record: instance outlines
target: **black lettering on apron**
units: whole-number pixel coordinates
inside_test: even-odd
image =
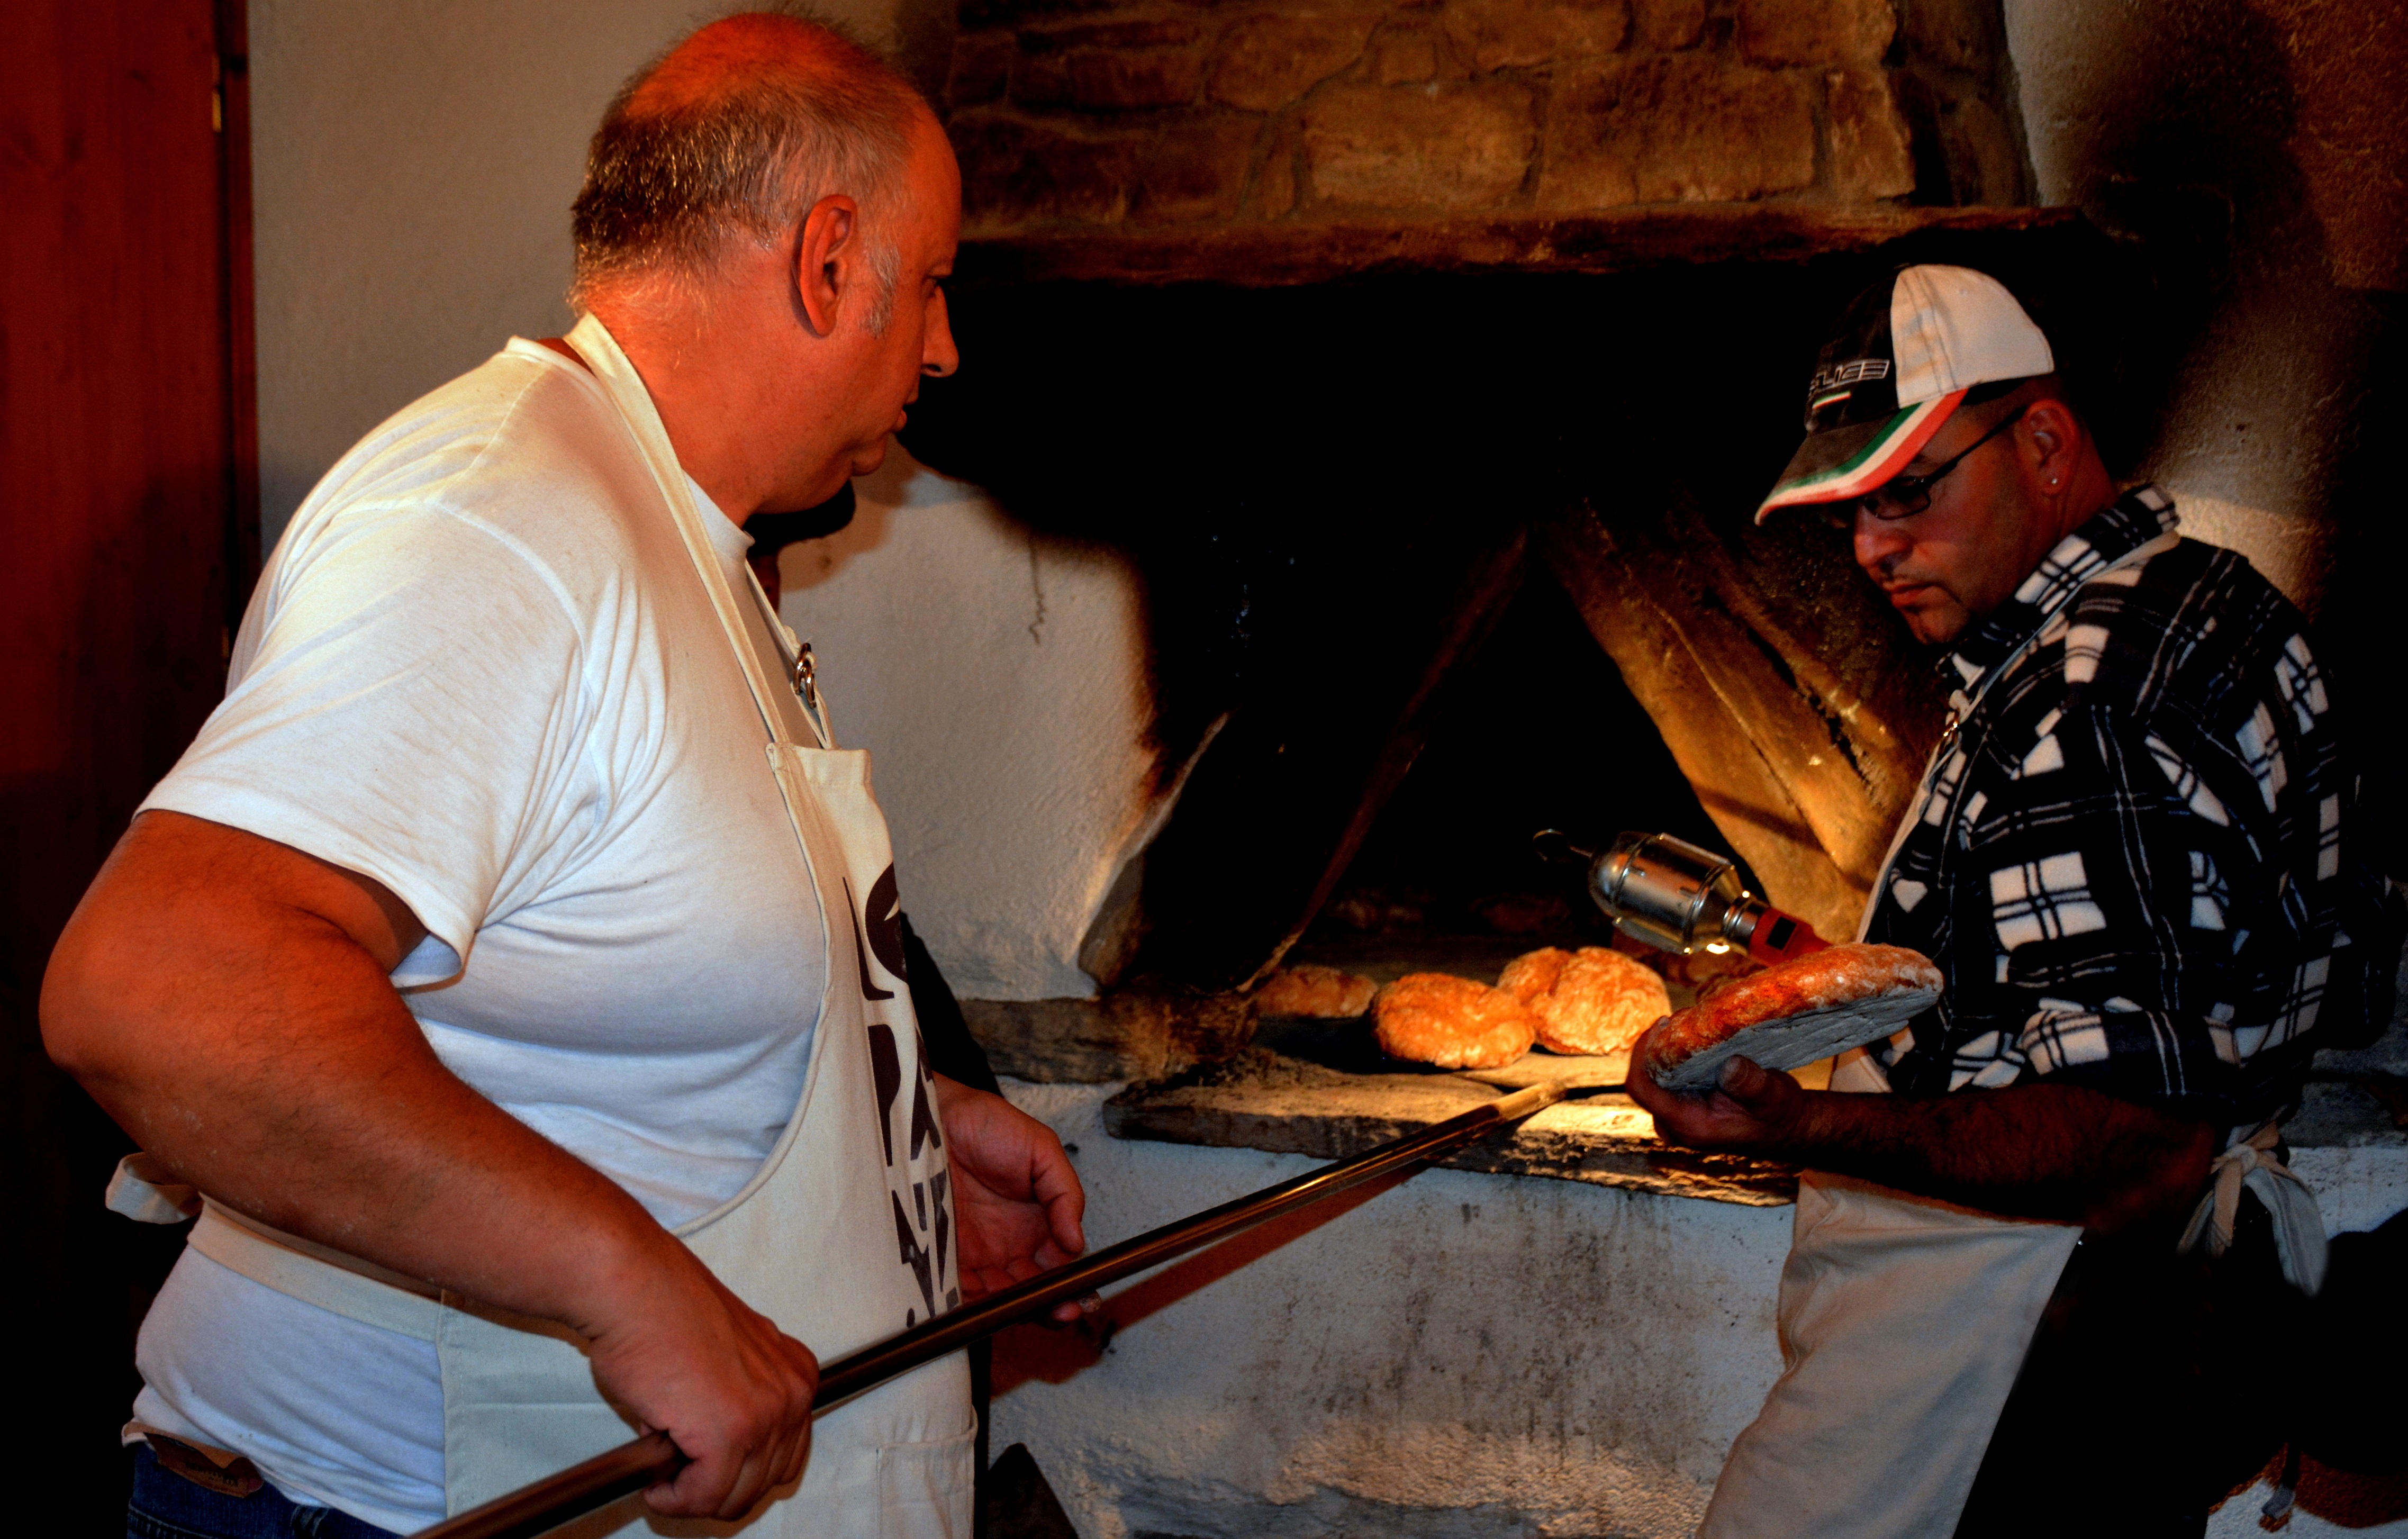
[[[936,1259],[932,1251],[919,1244],[910,1217],[905,1212],[899,1198],[890,1191],[899,1253],[902,1263],[911,1270],[930,1316],[936,1312],[935,1275]],[[907,1329],[916,1322],[916,1316],[907,1313]]]
[[[882,1001],[895,998],[892,991],[880,988],[872,982],[869,971],[869,943],[864,936],[864,914],[852,911],[854,902],[848,877],[842,883],[856,940],[856,961],[863,998],[869,1001]],[[873,887],[873,897],[880,889],[888,892],[891,902],[894,887],[891,863]],[[899,918],[895,921],[899,937]],[[899,954],[899,938],[896,945]]]
[[[890,975],[902,980],[908,977],[902,937],[902,917],[895,866],[890,862],[872,885],[867,897],[863,916],[869,951]]]
[[[880,1107],[880,1125],[886,1166],[893,1166],[891,1118],[894,1103],[901,1086],[902,1074],[894,1030],[884,1023],[869,1023],[867,1029],[873,1073]]]

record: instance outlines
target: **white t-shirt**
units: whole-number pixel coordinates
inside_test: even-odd
[[[827,971],[818,900],[764,752],[764,725],[644,460],[596,381],[550,350],[515,338],[501,354],[387,421],[334,467],[296,515],[264,573],[232,656],[228,697],[146,804],[247,829],[379,880],[412,909],[429,934],[392,976],[440,1060],[470,1086],[632,1192],[664,1225],[680,1225],[736,1194],[768,1153],[798,1099]],[[292,1300],[187,1250],[143,1326],[137,1418],[247,1455],[284,1492],[406,1532],[442,1517],[441,1391],[432,1347]],[[695,488],[706,525],[739,597],[749,538]],[[766,620],[743,604],[771,677],[783,673]],[[796,704],[783,700],[788,733],[810,743]]]

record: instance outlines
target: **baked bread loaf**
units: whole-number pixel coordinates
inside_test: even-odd
[[[1257,1013],[1264,1015],[1321,1018],[1357,1018],[1369,1010],[1379,986],[1368,977],[1320,965],[1301,964],[1276,971],[1257,990],[1255,998]]]
[[[1388,1056],[1452,1069],[1489,1069],[1504,1067],[1522,1057],[1532,1046],[1540,1024],[1536,1014],[1509,993],[1468,979],[1439,973],[1412,973],[1382,988],[1374,1005],[1375,1039]]]
[[[1510,961],[1499,975],[1497,987],[1509,993],[1526,1005],[1553,990],[1572,953],[1559,947],[1547,947],[1522,955]]]
[[[1561,1055],[1598,1055],[1623,1052],[1671,1008],[1663,978],[1638,959],[1608,947],[1585,947],[1575,953],[1554,947],[1529,953],[1507,964],[1497,985],[1524,1002],[1540,1017],[1537,1044]]]
[[[1938,1000],[1943,980],[1931,960],[1910,948],[1847,942],[1773,966],[1731,983],[1688,1009],[1671,1015],[1641,1041],[1632,1062],[1666,1088],[1693,1092],[1713,1088],[1725,1060],[1741,1055],[1768,1069],[1790,1070],[1890,1035]]]

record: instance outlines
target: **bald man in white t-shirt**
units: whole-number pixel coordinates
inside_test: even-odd
[[[301,509],[265,571],[237,642],[227,699],[120,843],[56,948],[41,1003],[48,1048],[177,1180],[285,1235],[490,1308],[562,1326],[582,1344],[602,1393],[692,1460],[647,1499],[658,1514],[738,1518],[804,1470],[818,1364],[811,1350],[732,1293],[670,1230],[743,1191],[796,1110],[831,962],[818,892],[762,757],[762,719],[642,458],[588,357],[558,341],[523,342],[403,411],[351,451]],[[880,463],[920,380],[955,367],[942,288],[958,232],[959,174],[935,118],[899,77],[823,28],[753,15],[710,25],[629,84],[604,122],[578,209],[580,304],[639,376],[718,565],[741,593],[749,516],[817,506]],[[139,1421],[167,1437],[247,1457],[282,1498],[390,1532],[444,1515],[444,1388],[425,1342],[318,1308],[188,1249],[144,1330]],[[964,1292],[974,1296],[1075,1255],[1083,1196],[1055,1138],[997,1098],[938,1079]],[[745,640],[774,680],[789,671],[768,617],[748,613]],[[806,742],[803,699],[784,699],[784,741]]]

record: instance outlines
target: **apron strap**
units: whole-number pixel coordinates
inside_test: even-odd
[[[441,1292],[435,1287],[257,1223],[208,1201],[187,1243],[194,1250],[262,1286],[353,1320],[431,1343],[436,1341],[444,1307]]]
[[[108,1209],[141,1223],[172,1224],[199,1215],[186,1244],[194,1251],[262,1286],[354,1320],[432,1342],[442,1307],[439,1288],[275,1229],[226,1208],[171,1177],[152,1157],[139,1152],[121,1159],[104,1199]]]
[[[666,431],[641,379],[601,321],[588,312],[566,338],[605,389],[642,453],[741,671],[771,741],[785,741],[772,683],[746,633],[738,601],[719,563]],[[772,637],[782,640],[784,629],[748,570],[754,601],[767,617]],[[815,710],[816,687],[803,695],[807,713],[826,748],[831,746],[823,714]],[[808,650],[800,647],[791,664],[800,683]]]
[[[2271,1217],[2279,1260],[2286,1280],[2310,1298],[2319,1292],[2328,1270],[2329,1249],[2320,1211],[2312,1191],[2272,1153],[2280,1141],[2277,1124],[2270,1119],[2245,1139],[2237,1140],[2211,1163],[2209,1189],[2200,1199],[2177,1250],[2189,1255],[2203,1243],[2211,1259],[2224,1255],[2233,1241],[2240,1195],[2244,1187],[2258,1197]]]
[[[202,1200],[195,1187],[177,1181],[155,1158],[139,1151],[122,1158],[106,1189],[104,1202],[109,1210],[136,1221],[154,1225],[174,1225],[196,1215],[202,1209]]]

